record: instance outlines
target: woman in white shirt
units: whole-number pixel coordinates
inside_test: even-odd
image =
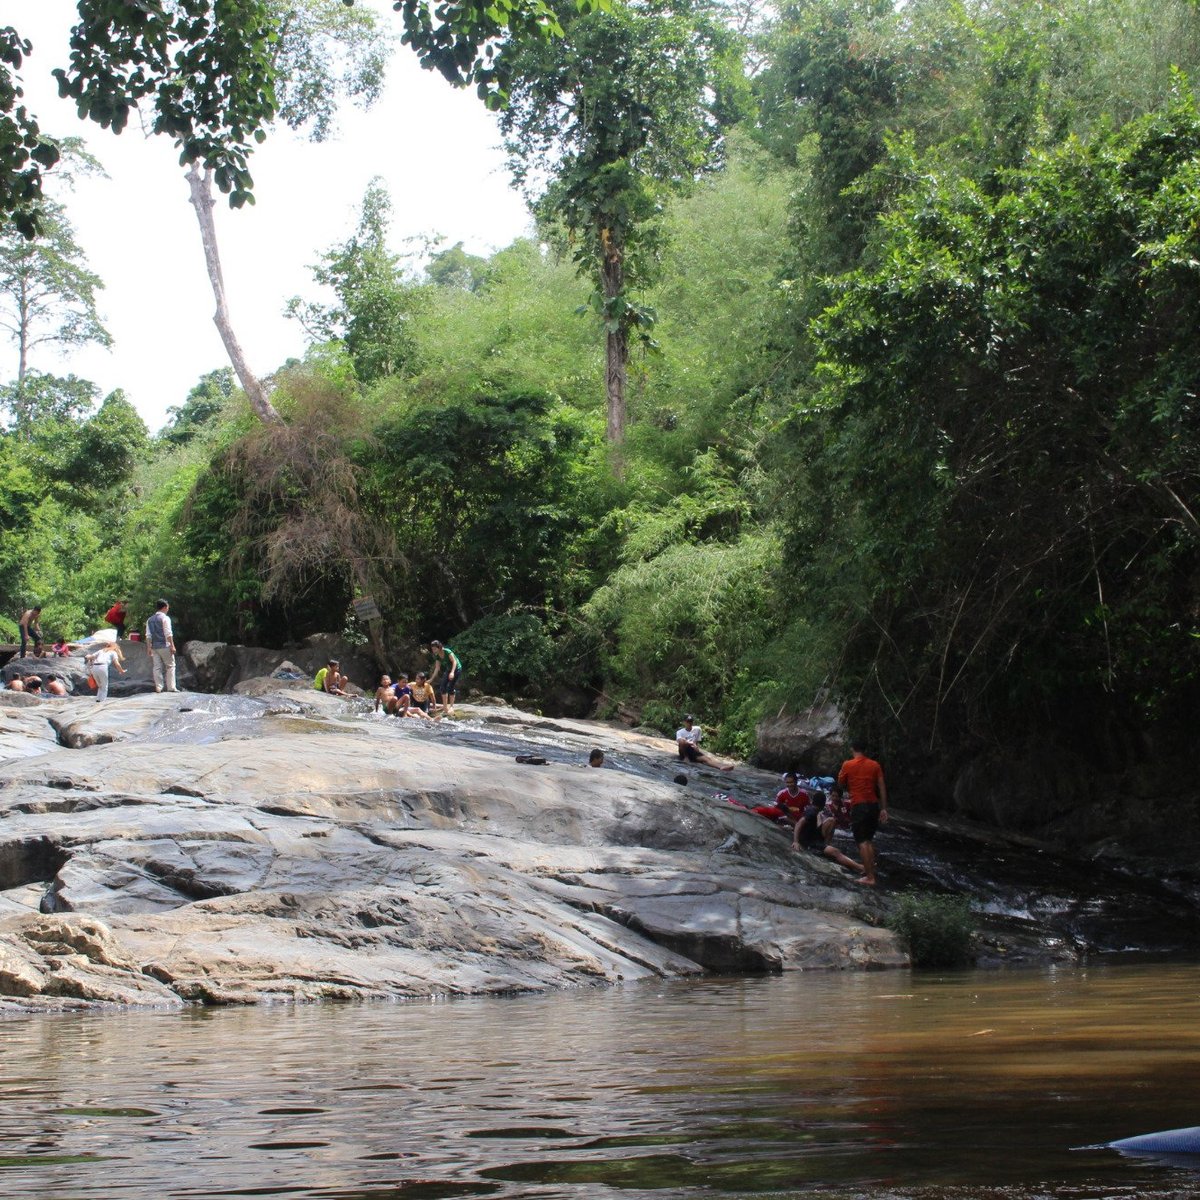
[[[102,645],[86,658],[92,675],[97,684],[97,702],[102,701],[108,698],[110,667],[115,667],[120,674],[125,674],[123,654],[116,643]]]

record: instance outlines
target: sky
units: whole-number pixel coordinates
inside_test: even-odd
[[[437,235],[484,256],[529,230],[527,208],[507,178],[495,120],[471,91],[456,90],[435,74],[421,70],[409,48],[397,45],[385,95],[370,112],[344,109],[337,138],[317,146],[279,127],[251,158],[256,204],[232,211],[219,195],[215,216],[232,322],[253,370],[265,375],[306,348],[302,328],[282,313],[291,296],[317,297],[310,270],[323,251],[349,237],[369,180],[381,176],[391,192],[393,248],[401,252],[405,238]],[[30,367],[57,375],[74,373],[98,384],[101,396],[121,387],[153,432],[164,424],[168,407],[180,405],[203,374],[229,364],[212,319],[215,306],[204,264],[198,227],[176,151],[167,137],[146,138],[132,120],[121,136],[77,118],[73,104],[59,100],[50,71],[66,63],[74,0],[0,0],[0,24],[13,24],[34,47],[21,72],[25,104],[37,115],[42,131],[57,136],[82,136],[109,178],[80,180],[72,193],[47,188],[67,209],[91,268],[106,284],[99,297],[102,320],[115,341],[111,350],[93,347],[70,353],[53,346],[38,348]],[[369,0],[391,23],[399,20],[383,0]],[[16,377],[16,345],[0,378]]]

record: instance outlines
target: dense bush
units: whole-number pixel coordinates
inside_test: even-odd
[[[972,965],[975,959],[974,944],[975,923],[969,900],[963,897],[928,893],[905,892],[893,899],[886,920],[887,927],[896,933],[905,945],[914,966],[926,968],[951,968]]]
[[[469,684],[482,690],[510,696],[515,692],[540,688],[554,667],[555,645],[540,619],[531,612],[514,612],[507,614],[485,617],[454,637],[454,647],[464,663],[469,665]]]

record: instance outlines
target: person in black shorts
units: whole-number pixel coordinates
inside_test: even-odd
[[[436,640],[430,643],[430,647],[435,659],[434,669],[430,681],[435,687],[435,692],[441,699],[442,713],[453,717],[456,694],[461,685],[462,667],[461,661],[452,649]],[[446,671],[442,674],[443,663]],[[443,675],[439,684],[439,674]]]
[[[824,794],[818,792],[796,821],[793,838],[792,849],[797,852],[802,848],[812,853],[824,856],[846,868],[860,874],[865,871],[865,867],[847,856],[832,845],[837,820],[826,810]]]

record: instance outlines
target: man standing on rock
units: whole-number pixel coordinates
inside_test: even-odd
[[[176,692],[176,651],[171,620],[168,615],[169,605],[167,600],[161,599],[157,602],[155,613],[148,618],[145,629],[146,644],[151,662],[155,693],[165,691]]]
[[[32,639],[34,650],[34,657],[41,657],[43,652],[43,642],[40,624],[41,605],[35,605],[23,613],[19,620],[20,646],[20,658],[26,657],[28,644]]]
[[[852,741],[852,758],[842,765],[837,778],[837,785],[849,793],[851,829],[862,859],[864,874],[857,882],[869,885],[876,884],[876,854],[872,840],[880,825],[888,822],[887,790],[881,766],[878,762],[866,756],[860,741]]]

